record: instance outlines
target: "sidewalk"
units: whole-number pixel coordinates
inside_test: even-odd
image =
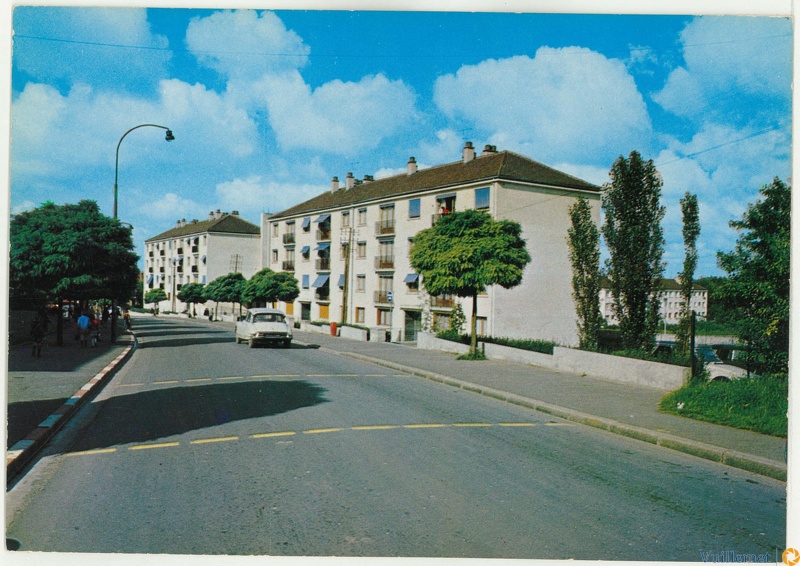
[[[75,328],[71,321],[64,323],[63,346],[56,346],[55,323],[51,321],[50,329],[40,358],[31,356],[31,343],[26,343],[10,346],[8,354],[7,398],[7,480],[23,467],[77,409],[103,385],[129,356],[134,344],[134,336],[125,330],[124,323],[120,324],[116,343],[112,345],[109,340],[110,322],[102,331],[101,338],[96,347],[81,348],[79,342],[74,340]]]
[[[623,384],[517,363],[497,360],[481,361],[456,361],[455,355],[391,343],[360,342],[321,334],[297,331],[294,336],[297,342],[316,344],[333,352],[372,362],[528,407],[562,418],[680,451],[781,480],[786,481],[786,440],[779,438],[658,412],[658,403],[666,392],[646,387]]]

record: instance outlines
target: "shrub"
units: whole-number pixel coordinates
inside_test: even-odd
[[[525,339],[513,339],[500,337],[482,336],[478,336],[478,342],[491,343],[514,348],[552,355],[556,343],[548,341]],[[460,334],[452,330],[448,330],[437,333],[437,337],[442,339],[469,345],[470,343],[470,338],[469,334]]]

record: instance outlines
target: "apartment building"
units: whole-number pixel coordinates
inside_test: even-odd
[[[369,176],[359,179],[348,173],[343,184],[334,176],[329,191],[274,215],[262,215],[263,266],[296,274],[302,292],[294,303],[278,305],[299,320],[355,323],[369,327],[378,335],[385,331],[392,341],[413,341],[421,328],[445,328],[459,298],[446,296],[431,297],[424,291],[424,282],[410,266],[409,253],[415,234],[433,225],[442,214],[469,209],[485,210],[495,218],[519,221],[532,260],[525,271],[521,285],[513,289],[491,288],[478,299],[479,332],[486,335],[554,340],[562,344],[577,344],[574,304],[571,295],[571,270],[568,257],[567,230],[570,224],[568,209],[581,195],[590,201],[595,221],[599,223],[600,188],[518,154],[486,146],[479,156],[470,142],[465,143],[460,161],[419,170],[413,156],[408,160],[405,173],[377,180]],[[471,316],[471,300],[461,303],[467,317]]]
[[[261,236],[259,226],[240,218],[238,211],[229,213],[218,210],[210,213],[207,220],[179,220],[174,227],[145,241],[144,278],[144,293],[155,288],[163,288],[168,298],[158,306],[161,311],[181,312],[189,307],[176,298],[183,285],[189,283],[206,284],[223,275],[233,272],[241,272],[247,279],[260,269],[261,257]]]
[[[677,324],[680,320],[683,307],[685,302],[681,293],[679,280],[663,278],[659,287],[658,296],[660,304],[659,312],[662,320],[669,324]],[[612,306],[614,301],[607,279],[600,292],[600,311],[609,325],[618,325],[618,320]],[[704,287],[694,284],[690,304],[690,308],[695,311],[698,318],[705,319],[708,313],[708,290]]]

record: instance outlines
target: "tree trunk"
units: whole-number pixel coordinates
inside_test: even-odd
[[[477,291],[473,293],[472,302],[471,325],[471,330],[470,351],[473,356],[477,353],[477,309],[478,295]]]
[[[56,342],[57,346],[63,346],[63,298],[58,297],[58,305],[56,333]]]

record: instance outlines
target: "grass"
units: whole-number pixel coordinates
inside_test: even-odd
[[[525,339],[514,339],[498,337],[484,336],[478,336],[478,342],[492,343],[494,344],[552,355],[556,343],[548,341]],[[443,331],[436,334],[437,337],[443,339],[464,344],[470,344],[470,338],[469,334],[461,334],[451,331]]]
[[[689,384],[663,398],[659,407],[662,412],[785,438],[788,430],[788,380],[780,377],[765,377],[758,379],[754,378],[734,380],[729,382],[713,382]]]

